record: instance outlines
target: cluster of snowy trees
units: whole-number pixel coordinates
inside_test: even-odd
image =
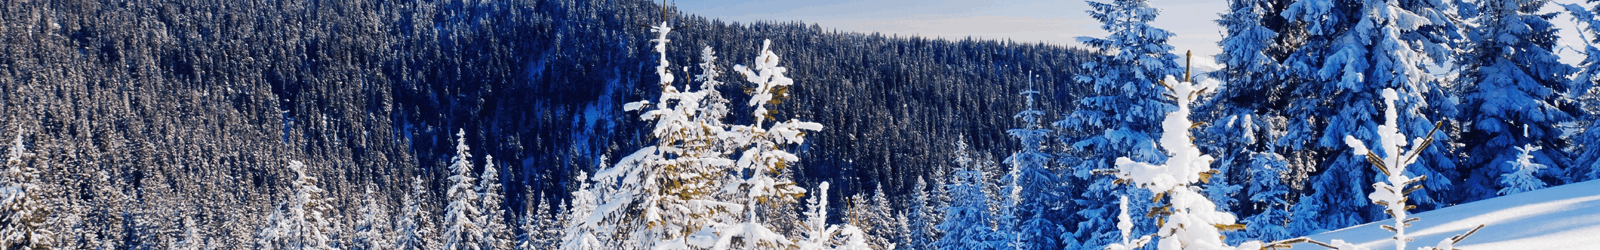
[[[169,248],[468,249],[760,248],[781,249],[1103,249],[1152,244],[1159,248],[1245,248],[1391,217],[1397,240],[1405,238],[1405,214],[1600,177],[1600,93],[1592,91],[1600,77],[1600,7],[1564,5],[1585,36],[1587,59],[1575,66],[1555,60],[1557,15],[1538,12],[1548,1],[1232,0],[1218,22],[1226,31],[1218,72],[1188,74],[1166,41],[1173,33],[1148,25],[1161,11],[1139,0],[1090,3],[1109,36],[1082,39],[1096,54],[1063,47],[966,40],[960,42],[831,32],[799,24],[728,25],[691,16],[678,26],[658,25],[647,35],[632,18],[654,16],[659,6],[640,1],[605,2],[569,1],[451,4],[412,2],[252,5],[248,16],[220,3],[140,12],[93,4],[58,9],[51,3],[25,3],[6,19],[8,52],[0,56],[0,112],[11,139],[0,174],[0,248]],[[723,56],[756,59],[734,69],[741,84],[722,84]],[[699,67],[673,67],[684,55],[699,55]],[[615,45],[646,40],[654,35],[651,49]],[[998,98],[991,93],[1014,94],[1023,81],[1022,99]],[[997,121],[1017,122],[1013,129],[993,128]],[[747,95],[722,95],[729,89],[748,89]],[[628,74],[650,66],[657,74]],[[611,102],[643,96],[649,102]]]

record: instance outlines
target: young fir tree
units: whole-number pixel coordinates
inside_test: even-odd
[[[867,233],[869,244],[874,249],[896,249],[896,243],[908,233],[901,230],[905,221],[896,218],[892,207],[887,196],[883,191],[882,184],[878,184],[870,200],[862,195],[857,194],[856,198],[860,203],[858,209],[863,213],[858,215],[861,221],[853,224],[863,225],[863,231]]]
[[[963,167],[955,171],[951,184],[947,187],[951,194],[951,202],[948,207],[944,207],[944,221],[937,227],[946,234],[936,242],[936,246],[940,249],[992,249],[991,242],[995,241],[994,229],[988,225],[991,216],[989,212],[988,197],[982,192],[984,176],[982,172]]]
[[[503,189],[499,179],[499,174],[497,168],[493,163],[494,158],[490,155],[486,155],[484,170],[481,175],[480,182],[477,187],[481,189],[480,200],[480,208],[484,212],[478,225],[482,225],[484,231],[478,243],[482,249],[512,249],[511,228],[505,224],[505,217]]]
[[[1435,124],[1422,121],[1439,120],[1453,115],[1452,98],[1426,68],[1429,63],[1447,60],[1459,35],[1455,17],[1450,15],[1451,1],[1404,1],[1362,0],[1358,1],[1306,0],[1293,3],[1279,15],[1300,28],[1294,32],[1304,33],[1303,44],[1283,61],[1288,75],[1280,78],[1293,82],[1284,116],[1288,123],[1286,133],[1275,143],[1295,165],[1313,165],[1320,171],[1306,183],[1315,190],[1308,198],[1327,203],[1319,204],[1300,202],[1320,209],[1300,208],[1307,213],[1296,213],[1296,223],[1303,220],[1315,230],[1341,228],[1378,219],[1379,213],[1371,208],[1361,189],[1378,176],[1366,170],[1365,158],[1350,155],[1340,141],[1348,134],[1364,142],[1375,142],[1376,135],[1360,128],[1377,126],[1381,112],[1372,104],[1381,102],[1378,92],[1385,88],[1396,88],[1402,97],[1397,103],[1405,108],[1399,130],[1413,134],[1422,134],[1434,129]],[[1428,209],[1445,203],[1450,198],[1439,196],[1449,193],[1456,169],[1445,143],[1439,147],[1429,147],[1421,153],[1419,165],[1408,169],[1412,174],[1435,176],[1421,183],[1428,188],[1413,196],[1416,205]],[[1434,139],[1442,141],[1449,139],[1445,134],[1436,134]]]
[[[993,195],[999,199],[993,201],[998,205],[995,211],[993,232],[990,241],[988,242],[990,249],[1017,249],[1021,247],[1019,227],[1020,221],[1016,212],[1021,190],[1016,181],[1018,178],[1014,177],[1019,175],[1019,168],[1012,168],[1011,172],[1005,174],[1006,185],[998,193]]]
[[[395,249],[405,250],[438,249],[432,235],[433,225],[433,216],[425,206],[428,192],[424,183],[420,177],[414,177],[410,191],[404,196],[400,216],[395,222]]]
[[[1163,131],[1159,141],[1161,147],[1167,152],[1167,160],[1159,165],[1140,162],[1124,157],[1116,159],[1116,175],[1119,179],[1155,194],[1161,204],[1152,210],[1160,227],[1155,234],[1159,237],[1158,248],[1165,250],[1190,249],[1260,249],[1264,247],[1261,241],[1246,242],[1237,246],[1230,246],[1224,243],[1221,231],[1243,229],[1243,225],[1235,224],[1236,217],[1230,213],[1218,211],[1217,206],[1194,187],[1216,172],[1211,166],[1215,158],[1203,154],[1193,143],[1188,130],[1194,123],[1188,118],[1191,112],[1190,106],[1205,90],[1215,87],[1216,82],[1208,80],[1197,84],[1168,77],[1163,85],[1169,87],[1178,106],[1173,112],[1167,113],[1160,124]],[[1124,239],[1128,238],[1124,232]]]
[[[908,207],[909,211],[906,215],[907,234],[898,245],[899,249],[916,250],[932,250],[932,243],[937,240],[937,233],[934,222],[935,210],[930,204],[927,183],[919,176],[913,190],[913,196]]]
[[[554,235],[546,234],[551,230],[561,230],[562,225],[559,225],[553,222],[556,216],[549,206],[550,202],[535,198],[530,189],[528,193],[524,194],[525,199],[524,204],[523,214],[520,218],[519,227],[523,233],[518,235],[516,243],[517,249],[553,249],[558,247],[560,237],[550,237]]]
[[[1545,188],[1547,184],[1536,175],[1546,167],[1533,161],[1533,153],[1540,150],[1539,146],[1529,145],[1521,147],[1515,147],[1519,152],[1517,159],[1508,163],[1513,167],[1514,171],[1504,174],[1499,177],[1499,182],[1502,187],[1497,194],[1502,196],[1530,191]]]
[[[1015,230],[1017,234],[1013,239],[1019,244],[1026,241],[1026,246],[1013,246],[1013,248],[1040,249],[1061,249],[1056,240],[1063,232],[1060,225],[1056,224],[1057,220],[1065,219],[1058,209],[1062,207],[1062,199],[1057,187],[1063,184],[1053,170],[1049,169],[1053,156],[1045,152],[1051,130],[1044,128],[1041,123],[1044,112],[1034,108],[1035,97],[1039,92],[1034,90],[1032,80],[1030,75],[1029,88],[1021,93],[1025,98],[1027,108],[1013,117],[1023,121],[1022,127],[1008,130],[1009,134],[1020,142],[1023,148],[1005,159],[1002,163],[1011,165],[1013,174],[1007,175],[1003,181],[1015,187],[1007,193],[1011,196],[1015,196],[1010,211],[1012,218],[1015,228],[1002,227],[998,230]]]
[[[1549,166],[1567,166],[1568,160],[1559,149],[1566,146],[1557,125],[1574,119],[1576,109],[1570,105],[1571,100],[1564,95],[1570,90],[1568,76],[1576,72],[1574,68],[1559,61],[1554,53],[1557,37],[1556,29],[1549,21],[1556,13],[1541,14],[1536,12],[1549,1],[1480,1],[1478,5],[1480,28],[1469,33],[1472,43],[1459,61],[1464,69],[1459,87],[1463,93],[1461,119],[1470,126],[1466,127],[1461,139],[1467,146],[1462,166],[1478,166],[1471,170],[1466,191],[1468,201],[1493,197],[1500,186],[1495,181],[1501,175],[1516,171],[1515,166],[1507,162],[1517,162],[1517,145],[1532,145],[1544,149],[1533,153],[1533,163]]]
[[[753,107],[754,123],[749,125],[727,125],[720,121],[726,114],[727,100],[718,97],[714,54],[707,48],[702,54],[702,84],[696,91],[685,88],[682,92],[673,84],[675,77],[668,71],[665,51],[670,27],[663,23],[652,28],[658,34],[654,47],[659,57],[656,69],[662,91],[657,102],[643,101],[628,103],[624,107],[628,111],[645,110],[640,119],[656,122],[651,132],[654,145],[635,152],[614,165],[595,174],[597,198],[605,200],[583,225],[617,231],[594,236],[607,236],[603,241],[613,247],[666,249],[747,247],[780,248],[790,244],[788,239],[772,231],[756,214],[760,204],[793,202],[805,192],[790,181],[773,177],[791,162],[799,160],[798,156],[784,151],[783,147],[804,143],[804,132],[821,130],[820,124],[795,120],[767,123],[777,118],[765,107],[783,97],[793,80],[785,76],[787,68],[778,66],[780,59],[770,48],[770,41],[766,41],[752,68],[737,64],[734,69],[752,84],[749,105]]]
[[[1136,190],[1126,194],[1112,184],[1114,177],[1089,174],[1094,170],[1114,168],[1111,159],[1125,156],[1140,162],[1154,163],[1166,160],[1166,156],[1156,147],[1155,139],[1159,132],[1159,117],[1173,109],[1173,103],[1165,97],[1171,94],[1156,81],[1165,77],[1182,74],[1182,68],[1177,64],[1178,56],[1171,53],[1172,47],[1166,44],[1173,33],[1148,25],[1161,12],[1143,0],[1115,0],[1107,3],[1089,1],[1091,17],[1102,23],[1101,28],[1110,34],[1104,38],[1080,37],[1079,41],[1101,53],[1093,61],[1083,64],[1083,71],[1095,73],[1075,76],[1075,82],[1094,86],[1095,92],[1079,101],[1079,108],[1054,125],[1062,134],[1061,140],[1080,158],[1074,172],[1075,181],[1089,184],[1074,201],[1079,203],[1078,226],[1073,238],[1079,239],[1068,248],[1099,249],[1117,240],[1114,226],[1105,214],[1111,213],[1117,195],[1132,195],[1134,199],[1144,200],[1149,194]],[[1152,228],[1154,224],[1139,222],[1134,230],[1141,232]]]
[[[46,220],[52,211],[44,202],[45,191],[38,183],[40,169],[33,160],[34,154],[26,152],[22,132],[19,130],[6,156],[4,173],[0,173],[0,197],[6,197],[0,200],[0,248],[36,249],[51,247],[52,233],[44,229]]]
[[[336,226],[330,217],[334,211],[327,200],[323,195],[324,190],[317,186],[317,178],[311,177],[306,174],[305,165],[299,161],[291,161],[289,167],[295,175],[290,187],[293,191],[290,198],[282,206],[283,210],[276,210],[269,220],[270,227],[262,232],[262,238],[257,242],[263,248],[300,249],[335,249],[335,240],[332,236],[336,233]]]
[[[601,215],[594,214],[599,199],[594,192],[590,190],[590,180],[585,172],[579,171],[578,175],[573,179],[577,186],[571,193],[571,206],[567,211],[563,211],[564,217],[572,219],[562,222],[563,233],[559,243],[559,249],[568,250],[583,250],[600,249],[601,243],[596,236],[597,223]],[[606,158],[603,155],[601,162]]]
[[[174,243],[171,249],[176,250],[198,250],[206,248],[203,236],[199,233],[196,225],[192,217],[184,217],[182,221],[183,231],[183,236],[181,241]]]
[[[450,201],[445,211],[443,224],[444,228],[443,237],[444,249],[453,250],[470,249],[474,250],[481,249],[480,240],[486,232],[481,222],[482,213],[478,205],[480,199],[472,172],[473,167],[470,159],[469,148],[466,144],[464,130],[458,130],[456,153],[449,168],[454,174],[448,179],[451,183],[446,195]]]
[[[357,212],[360,214],[354,226],[354,234],[349,249],[356,250],[363,250],[386,249],[395,245],[389,238],[388,227],[389,220],[386,208],[374,199],[373,194],[372,185],[366,186],[361,206]]]
[[[1289,187],[1283,182],[1284,174],[1289,166],[1288,162],[1279,155],[1272,153],[1258,153],[1252,157],[1249,170],[1250,183],[1246,184],[1249,201],[1255,206],[1256,213],[1247,217],[1243,220],[1247,228],[1240,233],[1228,238],[1231,244],[1239,244],[1244,239],[1253,239],[1265,242],[1272,242],[1289,238],[1295,236],[1288,227],[1290,216],[1288,209],[1290,205],[1288,199]]]

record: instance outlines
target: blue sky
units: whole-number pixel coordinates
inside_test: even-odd
[[[1084,1],[1072,0],[1044,1],[1038,0],[839,0],[682,0],[670,2],[685,12],[735,22],[772,21],[802,21],[837,30],[949,38],[975,37],[1079,46],[1074,38],[1080,36],[1104,36],[1097,23],[1086,14],[1088,6]],[[1197,56],[1217,54],[1221,49],[1215,44],[1222,36],[1222,30],[1213,22],[1226,8],[1226,0],[1151,0],[1149,4],[1163,10],[1153,25],[1178,34],[1169,43],[1178,51],[1193,50]],[[1581,47],[1582,41],[1572,29],[1570,17],[1562,15],[1551,21],[1563,29],[1563,45]],[[1559,49],[1565,62],[1576,63],[1582,59],[1581,50]],[[1556,0],[1543,11],[1561,11],[1557,4],[1580,2],[1584,0]]]

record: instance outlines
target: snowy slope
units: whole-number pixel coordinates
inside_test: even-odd
[[[1412,248],[1435,244],[1441,240],[1464,232],[1479,224],[1487,226],[1455,247],[1461,249],[1595,249],[1600,243],[1600,205],[1600,180],[1554,187],[1443,208],[1413,215],[1422,219],[1412,224],[1408,231],[1415,241],[1409,244]],[[1389,239],[1392,233],[1377,226],[1392,223],[1389,219],[1310,236],[1314,239],[1323,242],[1340,239],[1371,249],[1393,249],[1395,245]],[[1322,247],[1308,244],[1298,244],[1295,248],[1318,249]]]

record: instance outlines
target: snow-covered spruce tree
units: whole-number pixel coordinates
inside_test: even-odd
[[[517,249],[553,249],[558,248],[562,237],[561,233],[564,229],[563,223],[558,223],[559,218],[570,216],[568,212],[552,210],[550,206],[553,202],[535,198],[531,191],[525,194],[524,211],[519,224],[522,234],[518,235],[516,243]]]
[[[1215,62],[1227,66],[1208,75],[1223,82],[1212,95],[1195,105],[1196,119],[1204,121],[1199,127],[1195,142],[1202,150],[1218,157],[1215,165],[1219,172],[1205,186],[1207,197],[1217,203],[1219,210],[1234,213],[1244,218],[1266,214],[1272,205],[1264,200],[1256,200],[1257,191],[1269,191],[1287,187],[1245,189],[1244,186],[1283,185],[1275,176],[1273,180],[1253,180],[1253,173],[1272,166],[1258,165],[1257,157],[1280,158],[1273,144],[1283,132],[1282,112],[1288,100],[1283,92],[1291,86],[1280,80],[1283,67],[1269,53],[1287,46],[1274,40],[1279,34],[1264,25],[1270,17],[1269,9],[1280,8],[1287,1],[1275,0],[1231,0],[1228,11],[1215,21],[1227,31],[1219,44],[1225,49],[1215,57]],[[1247,235],[1256,227],[1249,230],[1224,232],[1230,244],[1242,243],[1245,238],[1268,240]],[[1286,173],[1282,168],[1273,173]]]
[[[176,250],[198,250],[206,248],[203,236],[198,232],[197,227],[192,217],[185,217],[183,220],[183,232],[182,241],[176,242],[171,249]]]
[[[336,249],[333,236],[336,227],[330,217],[334,211],[323,194],[324,190],[317,186],[317,178],[308,176],[304,164],[299,161],[291,161],[289,167],[295,175],[290,187],[293,191],[290,198],[280,206],[283,210],[276,210],[269,220],[269,228],[263,230],[262,237],[258,242],[260,248],[297,249]]]
[[[44,190],[37,182],[40,169],[33,163],[34,154],[26,152],[22,132],[19,130],[6,156],[4,173],[0,173],[0,248],[35,249],[51,247],[52,233],[44,228],[46,220],[50,215],[51,209],[46,206]]]
[[[964,166],[954,172],[953,179],[947,188],[951,191],[951,203],[944,210],[944,220],[937,228],[945,233],[936,243],[937,249],[992,249],[990,242],[995,240],[994,230],[989,225],[990,219],[988,198],[983,192],[984,173]]]
[[[866,231],[869,244],[873,249],[896,249],[896,243],[909,232],[900,231],[905,221],[897,220],[888,198],[883,191],[883,186],[879,183],[870,199],[864,195],[859,193],[853,199],[852,211],[856,213],[852,215],[857,220],[851,224],[861,225],[864,232]]]
[[[1248,170],[1250,182],[1246,184],[1248,199],[1251,203],[1255,204],[1257,213],[1246,217],[1243,221],[1247,228],[1229,239],[1229,244],[1235,244],[1242,243],[1244,239],[1252,239],[1267,242],[1282,240],[1295,236],[1288,227],[1290,217],[1289,208],[1290,204],[1288,200],[1289,188],[1287,184],[1283,182],[1283,177],[1289,166],[1287,161],[1280,155],[1273,153],[1258,153],[1252,157]]]
[[[754,85],[749,106],[754,107],[755,122],[751,125],[737,125],[731,127],[732,137],[724,142],[733,146],[739,156],[731,173],[750,173],[746,175],[729,175],[728,183],[720,192],[732,203],[744,203],[744,215],[715,228],[719,231],[717,241],[713,248],[725,248],[730,240],[739,236],[745,243],[766,248],[776,248],[789,244],[787,238],[774,232],[758,217],[755,208],[759,206],[782,207],[774,204],[793,203],[806,192],[787,179],[775,178],[788,164],[799,160],[797,155],[785,151],[781,148],[804,143],[806,131],[818,131],[823,128],[822,124],[791,119],[769,125],[764,122],[769,119],[775,120],[774,114],[765,107],[769,104],[776,104],[786,93],[793,80],[785,76],[787,68],[778,66],[780,59],[770,48],[771,40],[765,40],[753,66],[735,65],[734,69]],[[700,76],[701,81],[706,83],[703,89],[714,88],[715,69],[711,50],[707,47],[703,53],[706,63],[702,65],[706,73]]]
[[[1229,246],[1223,242],[1221,231],[1243,229],[1243,225],[1237,225],[1234,214],[1218,211],[1216,205],[1198,190],[1196,186],[1217,172],[1210,167],[1215,158],[1203,154],[1193,143],[1188,130],[1195,124],[1187,118],[1191,112],[1190,106],[1203,92],[1216,86],[1216,81],[1206,80],[1197,84],[1168,77],[1163,85],[1169,87],[1177,104],[1176,110],[1166,114],[1161,124],[1163,132],[1159,144],[1168,154],[1167,160],[1161,165],[1140,162],[1124,157],[1116,159],[1116,176],[1120,179],[1157,195],[1155,200],[1166,202],[1150,211],[1158,216],[1159,228],[1156,232],[1158,248],[1164,250],[1193,249],[1261,249],[1263,244],[1258,241],[1246,242],[1237,246]]]
[[[480,182],[477,186],[480,190],[480,207],[483,212],[479,225],[482,225],[484,232],[478,243],[482,249],[512,249],[511,228],[505,224],[504,195],[497,168],[493,163],[494,159],[492,155],[486,155],[484,170],[481,174]]]
[[[594,212],[580,224],[616,231],[594,235],[607,237],[601,241],[611,247],[677,249],[693,247],[721,249],[731,247],[780,248],[790,244],[788,239],[775,233],[761,222],[754,208],[766,203],[793,202],[805,192],[790,181],[773,177],[780,170],[799,158],[784,151],[782,147],[804,142],[804,131],[821,130],[821,124],[792,120],[767,124],[775,117],[764,106],[777,101],[794,81],[784,75],[787,69],[778,66],[779,58],[770,49],[770,41],[766,41],[752,68],[736,64],[735,69],[751,82],[752,97],[748,105],[754,107],[755,122],[750,125],[725,125],[720,121],[726,114],[726,100],[718,96],[714,53],[708,47],[702,54],[701,86],[695,91],[679,91],[665,59],[668,26],[663,23],[652,28],[658,35],[654,47],[660,59],[656,68],[662,92],[657,102],[644,101],[629,103],[624,108],[630,111],[648,108],[640,118],[657,124],[651,133],[655,145],[641,149],[612,166],[595,174],[596,198],[601,201]]]
[[[457,139],[456,154],[452,158],[449,168],[454,174],[448,179],[452,185],[447,189],[447,195],[449,202],[444,215],[443,248],[450,250],[471,249],[475,250],[481,249],[480,240],[484,235],[486,231],[481,223],[482,213],[477,205],[480,199],[472,172],[473,167],[470,161],[470,148],[466,145],[464,129],[457,132]]]
[[[373,195],[372,185],[368,185],[365,190],[361,206],[357,212],[360,216],[354,226],[354,235],[348,248],[352,250],[365,250],[386,249],[395,245],[389,237],[388,223],[390,222],[388,217],[387,208],[377,202]]]
[[[1559,61],[1554,52],[1557,39],[1556,29],[1549,21],[1556,13],[1540,14],[1536,12],[1549,1],[1479,1],[1479,27],[1468,34],[1472,42],[1459,60],[1463,69],[1461,83],[1457,86],[1463,91],[1461,120],[1468,125],[1460,139],[1467,145],[1462,166],[1475,166],[1467,180],[1467,201],[1493,197],[1500,186],[1495,180],[1502,175],[1516,170],[1509,162],[1517,162],[1516,146],[1533,145],[1544,149],[1533,153],[1535,163],[1548,166],[1566,166],[1569,160],[1559,149],[1566,146],[1557,124],[1574,120],[1576,108],[1565,95],[1570,89],[1568,76],[1575,72],[1574,68]]]
[[[1570,139],[1571,153],[1574,158],[1573,165],[1567,168],[1567,178],[1569,182],[1575,182],[1600,179],[1600,122],[1596,122],[1600,117],[1600,92],[1594,88],[1600,84],[1600,48],[1595,47],[1595,43],[1600,43],[1600,20],[1595,13],[1600,12],[1600,4],[1589,10],[1578,4],[1565,4],[1564,6],[1580,26],[1579,30],[1585,41],[1585,50],[1586,58],[1580,63],[1579,74],[1573,78],[1567,96],[1584,105],[1578,125],[1587,125],[1581,132]]]
[[[1410,208],[1408,194],[1424,187],[1416,185],[1428,176],[1409,177],[1406,173],[1407,167],[1419,161],[1418,156],[1424,153],[1424,149],[1433,144],[1432,135],[1437,131],[1430,131],[1426,136],[1413,138],[1409,142],[1400,129],[1400,120],[1398,102],[1401,98],[1394,89],[1384,89],[1382,93],[1385,106],[1385,124],[1376,126],[1375,132],[1379,143],[1376,149],[1369,148],[1365,143],[1353,136],[1346,136],[1344,142],[1353,149],[1351,154],[1363,157],[1384,176],[1383,180],[1372,185],[1374,191],[1368,195],[1372,202],[1384,208],[1384,213],[1392,218],[1392,225],[1380,225],[1381,228],[1394,232],[1393,241],[1397,250],[1405,250],[1407,243],[1413,240],[1407,236],[1405,229],[1411,222],[1420,218],[1408,217],[1407,212]],[[1448,250],[1456,239],[1447,238],[1439,245]],[[1334,240],[1335,246],[1342,243],[1338,240]],[[1413,145],[1408,149],[1402,149],[1408,145]]]
[[[1502,196],[1540,189],[1546,187],[1546,183],[1537,176],[1537,173],[1544,169],[1546,166],[1534,162],[1532,153],[1539,151],[1540,147],[1533,145],[1526,145],[1526,146],[1514,148],[1520,152],[1516,160],[1508,163],[1513,167],[1514,171],[1500,175],[1499,182],[1502,187],[1497,194]]]
[[[996,194],[992,194],[999,199],[994,200],[998,205],[993,218],[994,222],[994,231],[989,243],[991,249],[1017,249],[1021,247],[1019,227],[1020,221],[1016,213],[1021,189],[1017,184],[1015,176],[1019,175],[1019,168],[1012,168],[1012,171],[1005,175],[1006,185]]]
[[[1053,156],[1045,152],[1051,130],[1043,127],[1041,122],[1044,112],[1034,108],[1035,97],[1039,92],[1034,90],[1030,71],[1029,89],[1021,92],[1025,99],[1027,108],[1013,117],[1023,121],[1023,127],[1007,130],[1008,134],[1020,141],[1022,148],[1005,159],[1002,163],[1011,165],[1012,172],[1001,181],[1013,186],[1008,192],[1012,199],[1010,211],[1003,211],[1011,214],[1011,219],[1001,219],[1014,221],[1016,227],[1001,227],[997,230],[1015,232],[1016,236],[1010,237],[1016,244],[1010,248],[1027,249],[1060,249],[1056,239],[1062,234],[1063,228],[1055,222],[1064,219],[1066,215],[1060,214],[1063,200],[1056,187],[1063,184],[1054,171],[1049,168]],[[1018,245],[1026,242],[1026,246]]]
[[[515,243],[518,249],[525,249],[552,248],[544,245],[540,233],[540,227],[544,221],[542,215],[549,213],[548,202],[536,202],[540,205],[534,205],[536,199],[531,192],[524,194],[524,207],[522,216],[519,217],[518,227],[522,233],[517,235]]]
[[[915,185],[912,191],[913,195],[908,207],[909,212],[906,214],[907,234],[898,245],[899,249],[916,250],[931,250],[934,242],[937,240],[937,233],[934,222],[935,210],[930,204],[927,183],[919,176]]]
[[[438,249],[437,243],[430,234],[433,232],[433,216],[425,204],[427,189],[421,177],[414,177],[410,191],[404,196],[399,218],[395,222],[395,249],[406,250],[431,249]]]
[[[1458,21],[1452,13],[1452,1],[1388,0],[1337,1],[1333,0],[1305,0],[1292,3],[1280,16],[1299,27],[1295,32],[1304,34],[1301,45],[1282,62],[1288,75],[1283,77],[1292,87],[1284,115],[1288,123],[1285,134],[1277,139],[1276,146],[1293,165],[1314,166],[1319,171],[1305,184],[1315,190],[1306,198],[1320,200],[1319,209],[1299,208],[1294,220],[1312,228],[1295,234],[1307,234],[1318,230],[1341,228],[1378,219],[1380,213],[1369,206],[1362,189],[1369,181],[1379,177],[1365,170],[1365,159],[1347,153],[1341,141],[1347,134],[1366,142],[1377,141],[1376,135],[1360,128],[1376,126],[1381,113],[1373,104],[1381,102],[1378,91],[1385,88],[1395,88],[1400,92],[1403,122],[1398,129],[1407,133],[1422,134],[1434,129],[1435,124],[1422,121],[1443,119],[1453,115],[1455,107],[1450,101],[1454,99],[1426,69],[1428,64],[1448,60],[1459,37]],[[1421,183],[1428,188],[1413,196],[1416,205],[1428,209],[1447,203],[1456,171],[1447,142],[1423,150],[1417,166],[1408,169],[1412,174],[1436,176]],[[1445,134],[1436,134],[1436,140],[1450,140]]]
[[[600,249],[601,243],[596,236],[595,232],[599,218],[591,216],[596,209],[598,198],[590,189],[590,180],[585,172],[580,171],[573,180],[578,185],[571,194],[571,205],[569,209],[563,212],[564,216],[572,219],[564,221],[561,226],[564,231],[559,243],[559,249],[570,250],[585,250]],[[602,155],[602,163],[604,158]]]
[[[1104,38],[1078,37],[1079,41],[1099,51],[1094,60],[1082,64],[1082,71],[1094,73],[1074,76],[1077,83],[1093,86],[1095,92],[1079,100],[1078,109],[1053,124],[1061,135],[1060,139],[1079,159],[1078,166],[1067,166],[1075,170],[1072,181],[1089,185],[1074,201],[1079,203],[1077,231],[1072,238],[1082,241],[1066,247],[1080,249],[1100,249],[1116,240],[1115,226],[1105,214],[1111,214],[1117,195],[1128,195],[1137,200],[1146,200],[1149,194],[1137,191],[1128,193],[1112,184],[1114,177],[1090,174],[1092,170],[1113,168],[1112,158],[1126,156],[1140,162],[1162,162],[1167,157],[1155,146],[1155,137],[1159,132],[1159,116],[1172,110],[1173,106],[1164,96],[1169,94],[1157,81],[1164,77],[1182,74],[1182,69],[1177,63],[1178,56],[1171,53],[1172,47],[1166,43],[1173,33],[1148,25],[1161,12],[1143,0],[1114,0],[1108,3],[1090,1],[1089,15],[1102,23],[1101,28],[1110,34]],[[1152,223],[1136,223],[1135,231],[1142,232],[1153,228]]]

